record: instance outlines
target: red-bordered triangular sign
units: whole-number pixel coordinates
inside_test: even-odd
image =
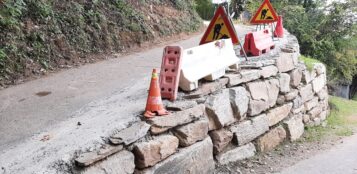
[[[239,44],[239,41],[234,27],[229,17],[226,12],[225,8],[223,6],[219,6],[215,13],[215,14],[208,27],[200,42],[200,45],[211,42],[216,40],[223,39],[231,38],[234,45]]]
[[[261,24],[272,23],[278,21],[278,16],[276,12],[271,4],[269,0],[264,0],[264,1],[255,14],[252,18],[250,22],[252,24]]]

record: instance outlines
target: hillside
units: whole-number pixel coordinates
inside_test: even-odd
[[[66,68],[92,62],[98,59],[104,59],[106,54],[121,52],[127,52],[130,48],[140,46],[146,43],[150,42],[180,33],[187,33],[196,31],[201,27],[200,17],[196,14],[192,1],[188,0],[177,1],[173,0],[132,0],[128,1],[120,0],[68,0],[64,1],[60,0],[6,0],[0,2],[0,88],[13,84],[19,83],[25,79],[45,74],[50,71],[55,71],[61,68]]]

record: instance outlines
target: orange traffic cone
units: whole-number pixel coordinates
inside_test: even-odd
[[[278,20],[276,28],[274,32],[274,36],[276,37],[283,38],[284,35],[283,26],[282,16],[278,16]]]
[[[159,85],[158,79],[158,75],[156,71],[156,69],[153,69],[152,77],[149,92],[146,107],[144,116],[147,118],[152,118],[157,115],[160,116],[169,114],[169,112],[164,109],[161,97],[161,91]]]

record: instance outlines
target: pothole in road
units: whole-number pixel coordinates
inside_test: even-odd
[[[49,95],[53,92],[49,91],[42,91],[35,94],[38,95],[36,96],[43,97]]]

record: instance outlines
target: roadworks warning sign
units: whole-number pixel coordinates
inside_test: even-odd
[[[278,21],[278,16],[275,10],[269,0],[264,0],[264,1],[255,14],[252,18],[250,22],[252,24],[263,24],[272,23]]]
[[[200,45],[211,42],[216,40],[225,39],[231,38],[231,39],[234,45],[239,44],[239,41],[234,27],[230,18],[227,14],[225,9],[223,6],[219,6],[215,13],[215,14],[208,27],[200,42]]]

